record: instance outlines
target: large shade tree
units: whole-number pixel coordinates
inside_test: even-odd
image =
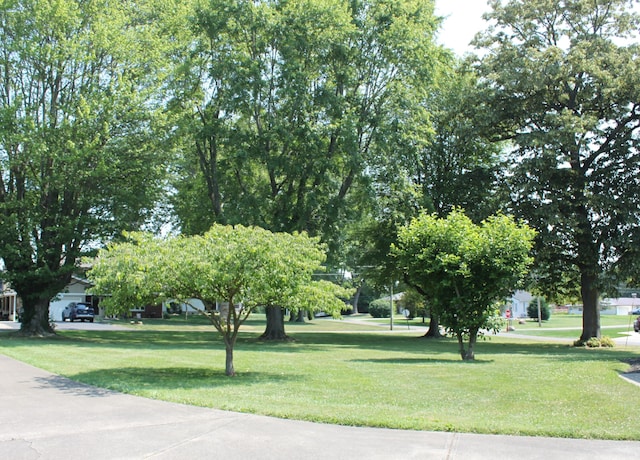
[[[498,211],[503,204],[498,185],[502,168],[501,145],[490,141],[475,120],[477,105],[481,97],[478,87],[478,76],[466,62],[455,62],[449,67],[443,68],[434,88],[426,102],[433,133],[417,151],[417,166],[413,176],[422,193],[422,201],[424,208],[444,218],[455,208],[462,208],[471,219],[477,223]]]
[[[113,244],[100,252],[89,275],[94,284],[93,292],[106,295],[102,303],[110,313],[126,313],[132,308],[149,303],[172,301],[183,302],[197,308],[194,298],[204,303],[205,308],[201,310],[224,339],[226,356],[225,373],[229,376],[235,375],[233,354],[240,327],[257,307],[274,304],[285,305],[292,309],[322,310],[338,317],[345,304],[338,296],[347,296],[351,293],[332,283],[313,281],[313,274],[320,269],[326,257],[323,249],[316,239],[310,238],[305,234],[273,233],[257,227],[225,226],[216,224],[202,236],[190,236],[160,239],[143,234],[133,234],[130,241]]]
[[[462,360],[473,360],[475,344],[479,333],[486,329],[495,329],[500,326],[495,320],[497,315],[496,302],[501,301],[514,291],[527,272],[533,258],[529,255],[535,233],[529,226],[517,224],[512,218],[502,215],[491,216],[478,225],[473,223],[462,211],[455,209],[445,218],[440,218],[433,214],[424,213],[399,231],[398,242],[392,249],[398,268],[407,282],[429,298],[431,308],[435,309],[443,326],[457,337]],[[468,345],[463,344],[466,336]]]
[[[182,116],[177,133],[183,135],[185,156],[175,203],[182,229],[198,234],[214,222],[260,226],[275,231],[306,231],[329,244],[331,263],[335,263],[336,249],[343,237],[342,223],[363,207],[356,204],[371,195],[355,192],[367,188],[371,173],[382,162],[399,163],[402,149],[395,148],[403,123],[421,108],[419,94],[427,88],[437,55],[433,37],[437,24],[431,0],[368,0],[360,2],[337,0],[296,0],[265,2],[238,0],[202,1],[194,16],[194,45],[176,77],[174,106]],[[280,309],[267,310],[277,319],[268,323],[277,328],[266,336],[280,338],[284,333]]]
[[[376,187],[376,199],[357,225],[352,226],[352,250],[359,265],[370,268],[364,270],[369,282],[385,285],[393,279],[393,260],[388,257],[391,244],[397,241],[397,230],[416,216],[419,207],[444,218],[455,207],[463,208],[474,222],[479,222],[497,211],[501,203],[499,193],[500,145],[489,141],[474,120],[475,106],[479,98],[476,74],[464,63],[451,59],[450,64],[441,66],[434,84],[423,99],[424,111],[411,122],[404,137],[409,145],[404,145],[405,159],[402,164],[392,163],[381,169],[373,179]],[[429,329],[424,337],[440,337],[437,314],[432,308]]]
[[[433,126],[433,134],[418,151],[417,164],[414,179],[422,193],[421,201],[425,209],[433,212],[443,219],[455,208],[463,208],[467,216],[477,223],[498,211],[501,204],[498,183],[501,165],[499,144],[490,142],[474,121],[475,106],[478,100],[477,77],[465,62],[457,62],[448,68],[444,68],[438,80],[438,84],[427,101]],[[439,319],[434,309],[430,310],[430,326],[425,337],[439,337]],[[426,298],[427,303],[432,299]]]
[[[639,264],[640,232],[640,153],[638,149],[640,129],[640,71],[637,2],[626,0],[514,0],[509,2],[491,1],[492,12],[486,15],[494,24],[475,41],[484,51],[478,66],[486,91],[484,119],[497,139],[509,139],[512,143],[512,173],[510,181],[514,210],[538,230],[537,263],[540,279],[552,285],[573,272],[579,282],[584,309],[581,341],[601,336],[598,301],[602,289],[617,282]]]
[[[155,149],[158,139],[152,135],[154,119],[153,76],[159,55],[156,39],[158,14],[152,1],[59,1],[9,0],[0,4],[0,190],[0,254],[6,271],[2,275],[18,293],[24,308],[21,331],[26,334],[51,334],[48,308],[50,299],[68,283],[80,256],[98,238],[115,234],[121,228],[135,228],[145,223],[155,200],[159,181],[163,174],[162,159]]]

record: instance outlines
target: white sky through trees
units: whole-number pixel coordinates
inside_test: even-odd
[[[459,56],[473,49],[468,45],[476,33],[486,28],[487,23],[482,18],[482,14],[489,10],[486,0],[435,0],[436,14],[445,18],[442,27],[438,36],[438,42],[451,49]]]

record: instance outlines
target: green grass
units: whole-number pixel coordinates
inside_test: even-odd
[[[375,325],[367,326],[335,320],[317,320],[304,324],[287,324],[287,331],[296,341],[284,343],[265,343],[256,339],[265,326],[259,317],[250,319],[237,344],[235,356],[236,379],[224,376],[224,346],[212,327],[198,319],[148,320],[128,331],[60,331],[58,337],[47,339],[24,339],[0,332],[0,352],[81,382],[151,398],[215,408],[321,422],[409,429],[567,437],[640,440],[634,403],[640,396],[640,388],[618,378],[629,367],[626,361],[639,356],[634,349],[576,349],[561,343],[545,343],[498,337],[478,343],[476,362],[461,362],[455,341],[448,339],[437,341],[418,338],[423,332],[390,333]]]
[[[582,330],[582,319],[581,315],[556,314],[551,316],[550,320],[542,322],[542,326],[540,326],[537,320],[528,319],[522,324],[513,319],[512,324],[515,329],[515,333],[522,335],[539,336],[560,338],[577,340],[581,334]],[[614,338],[622,337],[629,332],[633,333],[633,321],[636,316],[628,315],[601,315],[601,328],[602,335]]]

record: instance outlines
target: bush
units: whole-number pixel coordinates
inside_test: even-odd
[[[408,310],[409,314],[408,318],[412,319],[418,316],[422,316],[423,318],[426,316],[425,299],[423,295],[419,294],[416,290],[410,288],[406,288],[403,293],[401,299],[397,302],[398,310]]]
[[[390,301],[387,299],[378,299],[371,302],[368,309],[371,316],[375,318],[388,318],[390,315]]]
[[[527,314],[529,318],[537,320],[538,318],[538,297],[533,297],[527,308]],[[550,309],[545,299],[540,296],[540,306],[541,320],[545,321],[549,320],[550,316]]]
[[[610,337],[605,337],[600,338],[594,337],[591,338],[585,342],[581,340],[574,341],[574,347],[581,347],[585,346],[589,348],[611,348],[615,345],[613,341]]]

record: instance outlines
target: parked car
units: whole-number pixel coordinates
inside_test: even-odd
[[[90,323],[94,321],[94,310],[92,305],[88,303],[77,303],[73,302],[64,308],[62,315],[62,322],[68,320],[72,322],[78,319],[83,322],[87,319]]]
[[[634,331],[636,332],[640,332],[640,316],[638,316],[634,322]]]

